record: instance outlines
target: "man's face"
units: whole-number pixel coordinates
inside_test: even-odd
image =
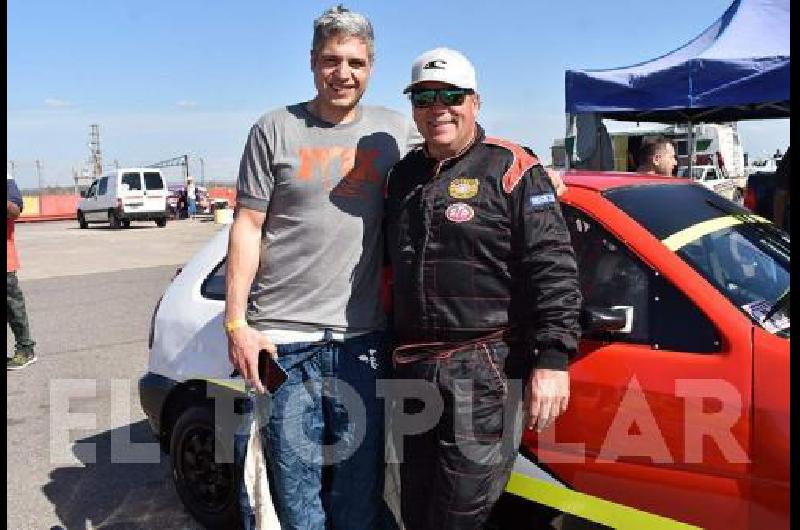
[[[311,53],[311,67],[314,74],[314,80],[317,91],[317,101],[323,106],[345,111],[355,107],[366,89],[372,66],[369,56],[367,44],[361,39],[356,37],[333,35],[324,42],[321,47]]]
[[[665,176],[672,176],[674,168],[677,164],[674,148],[672,144],[666,144],[654,155],[653,164],[658,174]]]
[[[429,150],[433,153],[445,153],[451,156],[456,154],[467,145],[471,138],[474,130],[480,102],[477,94],[468,94],[461,105],[453,106],[447,106],[441,103],[438,98],[432,106],[420,108],[412,107],[413,117],[418,129],[424,138]],[[414,89],[429,89],[452,88],[451,86],[440,82],[425,82],[415,85]]]

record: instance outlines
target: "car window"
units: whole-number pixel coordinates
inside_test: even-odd
[[[215,268],[204,281],[201,287],[201,294],[206,298],[217,300],[225,300],[226,260],[222,260]]]
[[[96,195],[97,189],[97,181],[94,181],[89,188],[86,194],[87,199],[88,198],[93,197]]]
[[[97,193],[100,195],[105,195],[107,191],[108,177],[102,177],[98,182],[98,189]]]
[[[121,181],[122,184],[127,184],[129,190],[141,190],[141,178],[139,172],[129,172],[123,174]]]
[[[164,190],[164,183],[161,174],[158,172],[145,172],[144,174],[145,188],[148,190]]]
[[[716,170],[710,169],[708,171],[707,169],[705,176],[707,181],[708,180],[716,180],[717,178]]]
[[[583,337],[596,340],[648,344],[653,348],[698,353],[707,353],[719,351],[720,342],[714,326],[696,306],[678,289],[646,264],[590,215],[569,205],[563,205],[563,212],[569,228],[578,264],[580,286],[585,306],[606,309],[623,307],[632,309],[632,323],[630,332],[586,332]]]

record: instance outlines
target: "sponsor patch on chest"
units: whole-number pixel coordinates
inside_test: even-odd
[[[474,209],[466,203],[453,203],[445,210],[445,215],[448,220],[458,223],[469,221],[474,218]]]
[[[527,211],[538,211],[546,209],[553,206],[556,201],[555,195],[552,193],[544,193],[542,194],[533,195],[528,198],[527,207]]]
[[[450,197],[457,199],[468,199],[477,195],[479,187],[479,182],[477,178],[457,178],[450,182],[448,190]]]

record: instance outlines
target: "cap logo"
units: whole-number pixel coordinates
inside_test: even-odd
[[[445,69],[446,62],[447,61],[439,59],[441,60],[436,60],[430,61],[423,66],[423,69]]]

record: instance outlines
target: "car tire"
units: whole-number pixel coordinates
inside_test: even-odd
[[[167,223],[167,221],[166,217],[162,218],[159,218],[155,220],[156,225],[161,228],[165,227]]]
[[[79,224],[79,228],[81,229],[85,229],[89,226],[82,211],[78,211],[77,214],[77,219]]]
[[[129,228],[131,224],[131,221],[128,219],[123,219],[125,220],[121,220],[121,226],[124,228]]]
[[[236,528],[241,527],[238,501],[239,495],[238,487],[239,479],[234,463],[216,463],[214,458],[217,439],[215,428],[213,404],[189,406],[181,413],[172,430],[170,442],[170,455],[172,472],[177,492],[184,505],[191,515],[206,528],[214,530]]]
[[[115,229],[119,229],[121,225],[119,216],[118,215],[115,210],[110,210],[108,216],[110,228]]]

